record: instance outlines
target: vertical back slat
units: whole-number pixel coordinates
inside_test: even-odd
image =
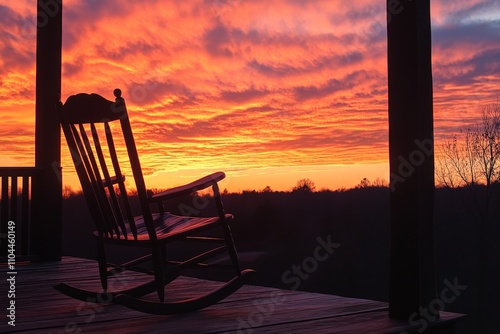
[[[141,208],[148,232],[149,239],[156,242],[157,238],[147,193],[144,179],[133,135],[128,116],[125,112],[125,117],[120,118],[123,134],[128,153],[129,155],[130,163],[140,202]],[[122,97],[117,97],[117,103],[124,103]]]
[[[80,124],[79,127],[87,157],[90,163],[90,169],[94,175],[92,183],[96,193],[99,197],[99,203],[106,218],[105,220],[111,228],[110,232],[114,231],[119,238],[120,233],[116,219],[107,197],[102,180],[101,172],[97,164],[90,142],[83,124]]]
[[[81,123],[79,126],[81,139],[82,149],[85,152],[84,159],[88,167],[89,175],[91,178],[91,184],[97,197],[97,202],[101,209],[103,216],[103,220],[105,221],[108,231],[112,236],[114,232],[118,236],[120,235],[113,212],[110,207],[104,188],[100,171],[98,167],[85,129]]]
[[[127,232],[126,227],[123,220],[123,216],[115,193],[115,189],[112,183],[108,168],[106,162],[101,145],[95,124],[91,123],[91,131],[98,158],[104,178],[106,182],[106,187],[108,190],[109,195],[113,208],[114,216],[116,219],[118,224],[122,231],[122,233],[127,239]],[[116,175],[117,181],[120,176]]]
[[[108,224],[105,216],[99,203],[99,197],[92,184],[94,176],[92,171],[84,149],[80,137],[76,128],[73,124],[69,125],[63,125],[63,129],[71,151],[73,159],[84,193],[87,202],[92,215],[95,221],[99,233],[109,236],[112,235],[112,230]]]
[[[117,156],[116,150],[111,130],[109,125],[106,121],[105,128],[106,138],[114,171],[116,176],[120,178],[118,185],[120,190],[120,194],[125,211],[129,224],[131,231],[135,239],[137,239],[137,230],[133,214],[128,196],[123,179],[121,170]]]

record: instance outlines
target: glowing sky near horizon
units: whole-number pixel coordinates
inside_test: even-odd
[[[114,87],[120,87],[126,99],[140,154],[149,187],[166,188],[210,171],[223,170],[229,175],[226,186],[230,190],[261,189],[268,185],[275,190],[288,190],[301,178],[311,178],[319,188],[352,187],[364,177],[388,179],[388,142],[385,1],[251,0],[147,1],[135,2],[66,0],[63,13],[63,62],[62,99],[79,92],[96,92],[112,100]],[[436,139],[478,119],[480,106],[497,101],[500,91],[500,1],[471,0],[467,1],[432,0],[435,133]],[[33,165],[34,159],[35,6],[32,1],[0,1],[0,109],[2,120],[0,124],[0,166]],[[67,150],[63,144],[63,166],[66,183],[75,187],[75,178]]]

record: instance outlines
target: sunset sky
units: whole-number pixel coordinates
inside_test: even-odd
[[[385,0],[342,1],[338,0],[259,0],[139,1],[65,0],[63,14],[63,61],[62,100],[78,92],[95,92],[113,100],[113,88],[121,88],[129,110],[148,187],[164,188],[182,183],[212,171],[223,170],[229,176],[222,187],[232,191],[270,187],[274,190],[290,190],[300,178],[309,178],[315,182],[317,189],[355,186],[363,178],[388,180],[388,134]],[[500,99],[500,0],[432,0],[435,136],[437,140],[478,119],[480,107]],[[34,1],[0,1],[0,150],[0,166],[28,166],[34,164],[34,128],[36,7]],[[74,168],[63,140],[63,167],[65,184],[76,188]]]

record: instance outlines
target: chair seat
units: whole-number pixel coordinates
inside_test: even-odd
[[[156,232],[157,240],[160,241],[175,238],[181,238],[188,234],[192,234],[201,230],[215,225],[219,223],[220,219],[219,217],[194,217],[174,215],[168,212],[161,214],[157,213],[153,214],[153,218]],[[150,238],[146,226],[143,216],[136,216],[134,218],[137,230],[137,241],[149,242]],[[106,240],[120,242],[135,241],[132,235],[128,221],[124,222],[128,232],[126,237],[122,234],[119,236],[105,237]],[[233,218],[233,215],[229,214],[225,214],[225,219],[229,220]],[[100,235],[98,231],[94,231],[94,234],[97,238]]]

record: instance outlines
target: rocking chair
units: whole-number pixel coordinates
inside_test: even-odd
[[[53,286],[57,290],[78,300],[120,304],[132,309],[153,314],[173,314],[195,311],[217,303],[243,286],[245,277],[254,270],[241,270],[229,225],[233,217],[224,211],[218,184],[226,175],[222,172],[214,173],[191,183],[154,194],[146,188],[124,100],[119,89],[114,89],[115,103],[95,94],[81,94],[70,96],[65,103],[58,106],[61,124],[82,188],[91,215],[97,229],[94,233],[97,245],[99,275],[103,291],[89,291],[63,283]],[[230,279],[220,287],[206,294],[196,295],[196,286],[193,286],[194,296],[186,300],[171,302],[165,301],[165,287],[179,276],[186,269],[194,267],[203,270],[213,267],[229,269],[233,273]],[[165,211],[164,202],[211,187],[218,215],[214,217],[192,217],[172,214]],[[108,291],[108,279],[127,270],[148,274],[151,278],[137,286],[119,291]],[[147,248],[147,254],[122,264],[108,264],[106,249],[110,245],[130,246],[132,252],[139,247]],[[122,160],[128,160],[140,205],[140,214],[134,214],[121,165]],[[194,255],[180,260],[171,258],[170,246],[174,241],[176,245],[182,244],[192,252],[201,247],[188,247],[197,242],[209,246],[209,251],[205,248]],[[113,131],[122,132],[127,154],[118,155]],[[159,301],[143,298],[156,291]],[[215,237],[208,233],[215,229],[220,233]],[[219,259],[225,254],[226,261]]]

